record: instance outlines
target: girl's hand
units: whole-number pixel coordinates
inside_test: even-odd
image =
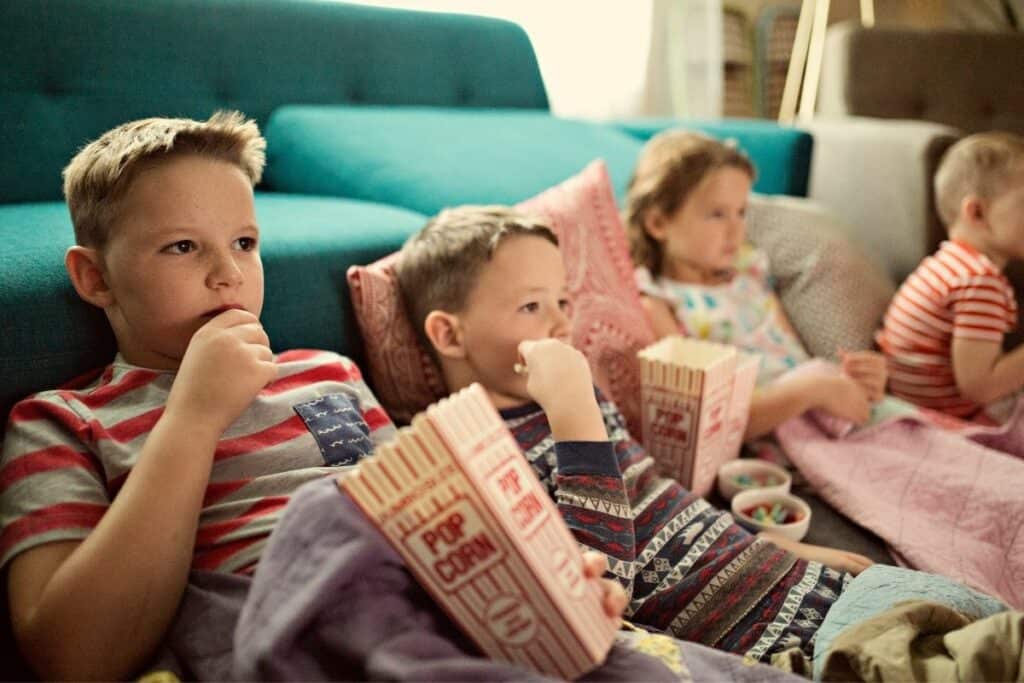
[[[839,353],[842,371],[845,375],[857,382],[863,389],[872,403],[879,401],[883,398],[887,379],[887,366],[885,358],[882,354],[872,351],[859,351],[849,352],[841,349]]]
[[[584,567],[584,579],[591,581],[599,581],[603,597],[602,603],[606,614],[610,618],[616,619],[621,618],[627,603],[626,593],[621,584],[613,579],[606,579],[602,576],[607,570],[607,559],[605,555],[595,551],[588,551],[583,553]]]
[[[850,421],[859,426],[864,424],[870,419],[871,402],[865,389],[856,381],[845,375],[837,375],[815,378],[813,385],[816,396],[813,402],[815,408],[819,408],[836,417]]]

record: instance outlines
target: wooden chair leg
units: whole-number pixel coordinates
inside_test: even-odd
[[[825,36],[830,8],[830,0],[803,0],[799,17],[778,117],[779,124],[793,125],[798,111],[800,122],[807,122],[813,119],[823,59]],[[874,0],[860,0],[860,15],[861,25],[867,28],[873,27],[875,22]]]
[[[790,125],[794,123],[799,100],[810,39],[810,35],[814,12],[814,0],[803,0],[802,2],[781,101],[778,118],[779,124]]]

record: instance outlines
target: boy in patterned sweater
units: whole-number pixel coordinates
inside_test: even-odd
[[[137,671],[153,654],[176,614],[192,569],[249,575],[293,491],[303,483],[354,464],[395,430],[351,361],[332,353],[309,350],[273,354],[259,318],[263,301],[263,277],[252,191],[263,169],[265,143],[255,124],[236,113],[221,113],[204,122],[181,119],[146,119],[115,128],[81,150],[64,171],[65,191],[78,243],[67,251],[66,267],[77,293],[106,312],[118,345],[117,357],[97,376],[76,387],[43,392],[18,403],[11,412],[0,467],[0,562],[7,571],[12,626],[24,656],[42,678],[121,680]]]
[[[502,207],[467,207],[444,210],[404,245],[397,272],[401,293],[416,329],[438,360],[450,392],[478,382],[486,389],[581,545],[606,554],[611,575],[622,583],[630,599],[625,615],[634,621],[679,637],[763,660],[784,649],[796,646],[811,657],[816,630],[849,579],[871,563],[863,556],[765,535],[753,536],[732,522],[731,516],[682,488],[676,481],[658,476],[653,461],[626,431],[621,413],[594,389],[586,358],[568,344],[572,309],[557,239],[548,226]]]

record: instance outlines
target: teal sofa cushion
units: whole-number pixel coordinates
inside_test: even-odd
[[[399,249],[408,236],[423,226],[426,216],[392,206],[335,198],[280,195],[265,193],[257,198],[257,214],[262,233],[262,255],[265,273],[265,297],[262,319],[275,350],[303,347],[336,350],[361,362],[362,347],[347,288],[346,271],[350,266],[369,263]]]
[[[747,119],[727,119],[710,121],[653,118],[614,122],[616,127],[643,141],[664,130],[675,127],[683,127],[703,132],[708,135],[721,139],[734,139],[753,161],[758,171],[758,176],[753,189],[761,194],[782,194],[802,197],[807,196],[811,159],[813,150],[813,136],[806,131],[782,126],[770,121]]]
[[[267,127],[268,153],[267,185],[278,191],[340,196],[398,205],[430,215],[447,206],[468,203],[518,203],[578,173],[588,163],[599,156],[607,163],[616,192],[622,196],[641,145],[637,138],[605,125],[555,117],[545,112],[513,110],[467,110],[409,107],[400,108],[289,106],[274,112]]]
[[[0,4],[0,110],[4,115],[0,133],[0,204],[61,199],[61,169],[83,144],[122,122],[152,116],[181,116],[204,119],[218,108],[239,109],[263,126],[274,109],[287,103],[518,107],[547,110],[548,102],[533,49],[524,30],[514,23],[486,17],[390,9],[318,0],[45,0],[3,0]]]
[[[362,347],[348,294],[345,273],[350,265],[368,263],[399,248],[407,236],[422,226],[426,217],[403,209],[352,200],[260,193],[255,204],[262,233],[262,255],[265,273],[265,301],[262,319],[275,350],[302,347],[332,349],[361,360]],[[0,205],[0,264],[0,308],[4,313],[4,334],[0,336],[0,418],[4,419],[13,403],[31,392],[54,387],[109,361],[115,352],[115,342],[103,312],[79,300],[63,268],[64,252],[74,241],[67,209],[61,202]]]

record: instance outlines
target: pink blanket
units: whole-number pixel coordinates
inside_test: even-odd
[[[1019,402],[1011,420],[1001,427],[968,426],[950,423],[941,428],[929,415],[911,413],[891,417],[837,439],[825,432],[819,422],[806,416],[790,420],[775,431],[786,454],[820,494],[842,513],[882,537],[909,566],[951,577],[999,598],[1016,609],[1024,609],[1024,458],[1024,403]]]

